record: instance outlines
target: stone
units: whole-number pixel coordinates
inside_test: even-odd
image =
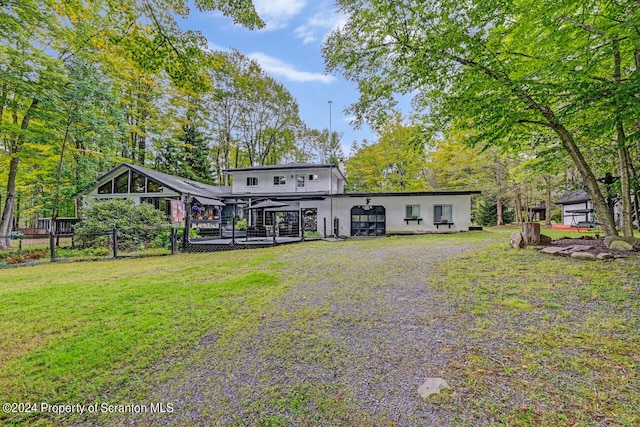
[[[609,249],[617,251],[628,251],[633,250],[633,245],[632,245],[625,241],[619,240],[615,240],[614,242],[613,240],[609,246]]]
[[[564,247],[560,254],[567,255],[569,255],[575,252],[586,252],[593,248],[591,247],[593,246],[583,245],[571,245],[573,246]]]
[[[557,254],[565,249],[564,247],[548,246],[539,251],[542,253],[553,254]]]
[[[611,248],[612,241],[613,242],[618,241],[622,241],[627,243],[631,245],[632,246],[636,244],[638,239],[634,237],[628,236],[630,237],[616,236],[610,236],[604,238],[605,245],[609,248]]]
[[[444,379],[440,378],[428,378],[417,390],[422,398],[426,398],[433,394],[438,394],[443,389],[450,389],[450,387]]]
[[[597,255],[597,259],[601,260],[605,260],[614,259],[615,257],[613,254],[609,253],[600,253]]]
[[[523,248],[524,244],[523,237],[522,233],[519,231],[514,231],[511,236],[510,240],[510,244],[512,248],[519,249]]]
[[[596,255],[593,254],[589,252],[575,252],[571,253],[571,258],[573,258],[583,260],[596,260]]]
[[[541,234],[540,237],[540,243],[543,245],[549,245],[553,242],[552,241],[551,237]]]

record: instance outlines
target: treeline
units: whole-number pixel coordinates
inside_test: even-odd
[[[0,200],[0,236],[9,236],[18,204],[23,215],[39,212],[44,216],[54,218],[74,214],[74,197],[93,183],[100,173],[123,161],[155,167],[159,170],[211,183],[227,184],[221,171],[226,168],[291,161],[326,161],[337,152],[339,134],[329,138],[328,131],[308,129],[299,117],[297,103],[283,85],[266,75],[259,65],[238,53],[208,52],[205,38],[197,32],[180,30],[175,19],[188,16],[188,2],[184,0],[97,0],[89,2],[43,0],[5,0],[0,11]],[[196,1],[193,5],[200,10],[217,10],[249,29],[263,26],[250,1]]]

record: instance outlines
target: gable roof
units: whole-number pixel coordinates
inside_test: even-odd
[[[579,189],[575,190],[570,190],[565,193],[555,204],[562,204],[562,205],[579,203],[586,202],[591,200],[587,192],[583,189]]]
[[[189,179],[160,172],[144,167],[127,163],[123,163],[102,176],[97,180],[100,184],[103,180],[119,175],[121,170],[127,168],[147,177],[181,194],[188,194],[210,198],[218,198],[227,195],[231,192],[231,187],[220,187],[202,183]]]

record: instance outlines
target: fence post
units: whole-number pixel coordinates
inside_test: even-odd
[[[171,244],[171,253],[172,255],[175,254],[176,250],[176,229],[173,227],[171,227],[171,232],[170,236]]]
[[[112,233],[113,247],[113,254],[114,258],[117,258],[118,256],[118,245],[117,232],[117,228],[115,224],[114,224]]]
[[[50,231],[50,252],[51,262],[55,262],[56,258],[56,246],[55,233],[52,231]]]

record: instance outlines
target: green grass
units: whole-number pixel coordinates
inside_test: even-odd
[[[620,260],[612,263],[575,261],[571,259],[541,255],[532,250],[514,251],[503,244],[448,259],[431,282],[456,308],[457,316],[468,325],[468,356],[450,367],[462,386],[457,391],[461,397],[442,406],[458,413],[458,420],[465,425],[480,423],[487,419],[502,425],[543,426],[586,426],[598,424],[630,426],[640,425],[640,264],[638,260]],[[514,395],[520,404],[513,406]]]
[[[285,290],[277,279],[277,270],[283,265],[270,262],[280,253],[277,249],[152,258],[58,265],[54,264],[0,271],[0,388],[3,402],[39,402],[60,403],[96,402],[96,396],[112,396],[128,388],[139,388],[135,392],[144,395],[146,369],[157,361],[179,355],[192,349],[212,327],[219,331],[240,326],[260,306]],[[10,417],[0,413],[0,423],[19,423],[31,419],[28,415]]]

